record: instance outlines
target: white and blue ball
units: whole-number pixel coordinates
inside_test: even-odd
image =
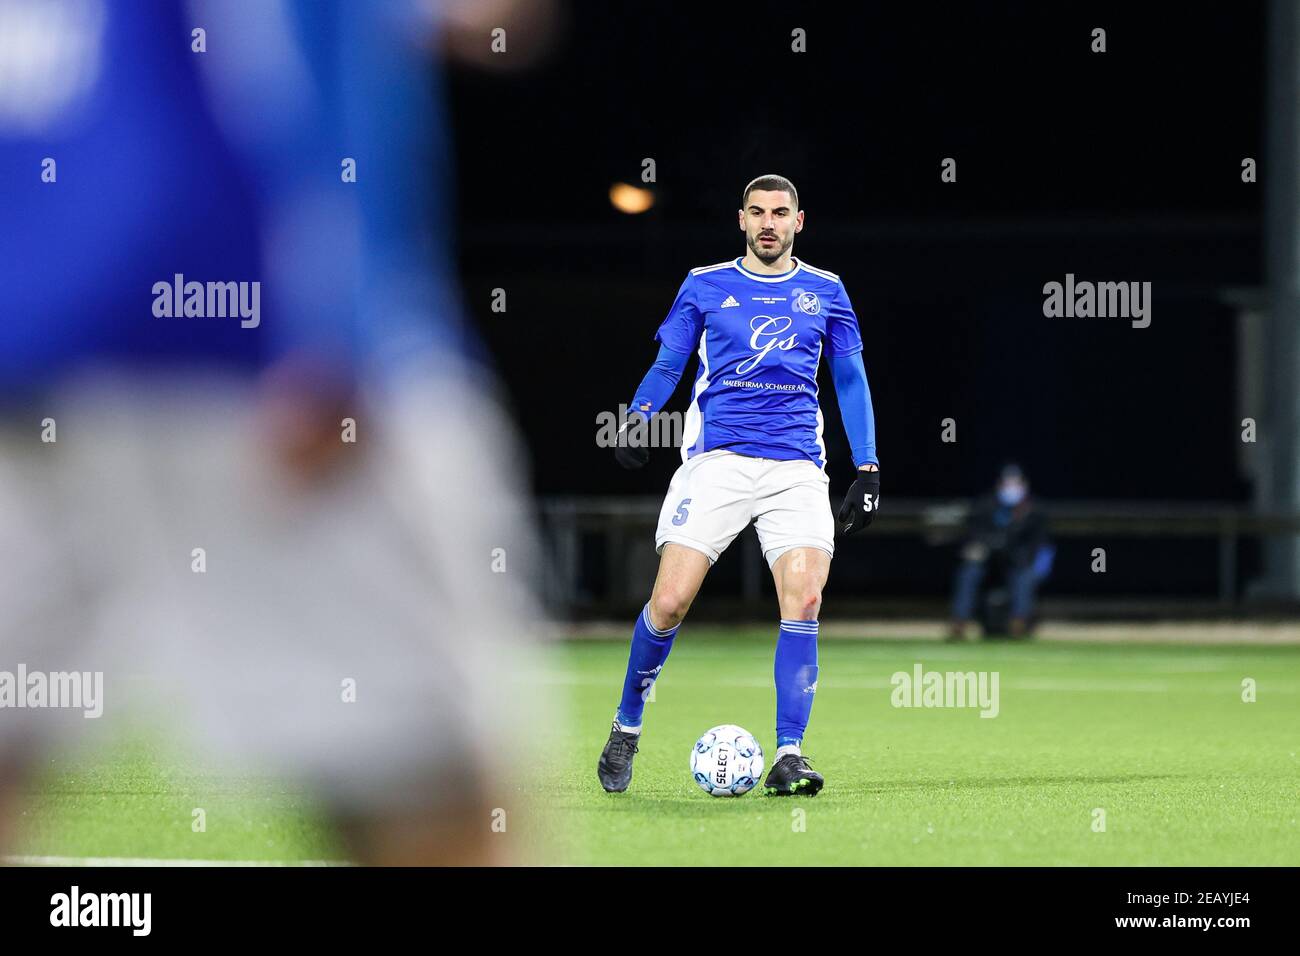
[[[737,796],[745,794],[757,784],[764,770],[764,759],[762,749],[753,735],[737,725],[720,725],[709,730],[697,741],[691,752],[690,766],[693,779],[706,792],[716,797]]]

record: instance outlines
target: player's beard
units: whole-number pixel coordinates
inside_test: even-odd
[[[760,261],[769,264],[776,261],[789,250],[793,242],[793,234],[790,234],[784,241],[766,250],[759,242],[759,234],[747,235],[747,241],[750,249]]]

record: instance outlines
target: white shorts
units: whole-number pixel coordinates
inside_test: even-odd
[[[766,561],[772,566],[785,552],[798,547],[814,547],[834,555],[834,522],[829,499],[829,477],[809,460],[777,460],[744,456],[722,448],[696,455],[679,467],[674,475],[662,507],[656,532],[656,551],[661,553],[666,543],[680,544],[704,553],[712,563],[753,520]]]
[[[0,424],[0,670],[102,672],[102,719],[86,719],[74,709],[0,709],[0,753],[46,745],[91,745],[113,731],[133,732],[139,721],[178,735],[199,754],[307,784],[322,800],[351,812],[436,811],[437,780],[511,776],[519,767],[500,753],[520,721],[539,717],[530,661],[540,616],[526,585],[537,563],[525,503],[504,466],[517,437],[485,393],[458,369],[438,365],[357,406],[362,438],[332,479],[299,486],[277,476],[256,399],[245,382],[194,373],[120,374],[69,385],[48,401],[58,441],[44,445],[29,422]],[[196,574],[194,548],[204,548],[206,567]]]

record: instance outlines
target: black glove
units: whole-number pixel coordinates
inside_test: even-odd
[[[649,432],[648,421],[642,413],[631,412],[619,429],[615,451],[616,461],[625,469],[634,470],[645,466],[649,460]]]
[[[852,534],[870,525],[879,509],[880,499],[880,471],[858,471],[855,481],[846,496],[837,516],[841,533],[845,535]]]

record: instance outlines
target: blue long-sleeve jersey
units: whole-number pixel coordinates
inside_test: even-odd
[[[806,458],[825,468],[824,424],[817,398],[817,371],[823,351],[828,357],[855,465],[876,464],[874,417],[861,354],[863,346],[857,320],[839,277],[794,259],[791,271],[774,277],[745,270],[739,259],[691,270],[655,337],[661,344],[659,355],[638,389],[630,408],[648,415],[661,410],[680,379],[690,354],[697,351],[700,361],[682,443],[683,460],[714,448],[726,448],[740,454],[783,460]]]

